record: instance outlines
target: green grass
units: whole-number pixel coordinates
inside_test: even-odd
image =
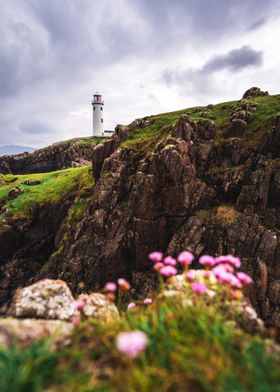
[[[89,172],[89,166],[83,166],[85,167],[67,169],[49,173],[45,173],[21,175],[6,175],[1,177],[0,194],[0,202],[4,203],[3,210],[9,209],[9,215],[18,216],[16,217],[28,216],[32,207],[36,205],[43,205],[49,203],[56,203],[64,196],[68,194],[72,189],[89,186],[92,184],[92,178]],[[15,199],[11,200],[7,199],[9,191],[16,187],[22,191]],[[22,184],[27,180],[35,180],[37,179],[42,180],[42,183],[37,185],[28,185]],[[0,216],[2,220],[5,218],[5,212],[2,212]]]
[[[25,349],[14,348],[0,351],[0,367],[1,373],[0,390],[6,392],[11,385],[13,392],[39,392],[48,386],[50,391],[104,392],[158,392],[179,392],[183,391],[206,392],[277,392],[280,387],[280,375],[279,371],[280,357],[275,344],[258,335],[251,335],[239,326],[236,320],[241,300],[233,300],[229,292],[218,289],[217,296],[210,300],[203,296],[194,295],[187,287],[185,292],[180,297],[156,299],[153,305],[146,307],[139,303],[133,311],[122,313],[121,320],[105,324],[97,320],[85,320],[76,328],[69,346],[54,353],[46,346],[38,345]],[[119,331],[141,330],[146,333],[149,343],[147,349],[138,358],[128,359],[117,350],[115,342]],[[187,306],[185,300],[191,301]]]
[[[123,147],[129,147],[141,151],[146,151],[162,138],[169,134],[171,127],[175,125],[181,115],[188,115],[193,121],[209,121],[213,120],[217,126],[217,132],[215,141],[219,143],[223,141],[227,136],[227,132],[229,128],[231,112],[236,105],[238,105],[238,101],[231,101],[214,105],[212,109],[205,107],[195,107],[172,112],[160,114],[144,118],[152,122],[148,126],[130,131],[129,139],[122,144]],[[280,111],[280,95],[267,96],[246,100],[250,103],[254,103],[258,104],[258,108],[254,115],[253,121],[248,124],[242,137],[244,147],[257,144],[263,136],[271,127],[272,121]]]

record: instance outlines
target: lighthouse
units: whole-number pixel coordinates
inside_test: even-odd
[[[93,96],[92,104],[93,110],[93,136],[95,136],[99,137],[104,136],[104,102],[102,99],[102,95],[97,92]]]

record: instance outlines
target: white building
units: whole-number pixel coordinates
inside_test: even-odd
[[[110,137],[114,132],[115,131],[104,130],[104,102],[102,99],[102,95],[97,92],[93,96],[92,104],[93,110],[93,136],[100,137]]]
[[[103,117],[104,109],[104,102],[102,99],[102,95],[97,92],[97,93],[93,95],[92,105],[93,109],[93,136],[104,136],[104,115]]]

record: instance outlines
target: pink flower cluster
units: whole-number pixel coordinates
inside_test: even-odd
[[[154,269],[160,272],[161,275],[165,277],[170,277],[176,275],[178,271],[176,267],[179,263],[180,264],[185,267],[190,265],[194,259],[194,258],[193,254],[187,251],[183,251],[185,252],[180,253],[177,259],[177,261],[174,257],[168,256],[164,257],[163,253],[161,252],[153,252],[149,254],[149,258],[153,263],[154,261]]]
[[[123,290],[125,291],[129,291],[131,287],[129,282],[126,280],[122,278],[120,278],[117,280],[117,284],[114,282],[107,282],[104,288],[105,291],[111,293],[112,293],[116,292],[118,287]]]
[[[214,263],[212,271],[214,274],[217,280],[225,284],[229,284],[233,288],[241,289],[245,285],[251,284],[253,281],[250,276],[243,272],[239,272],[235,274],[235,269],[239,269],[241,267],[241,263],[240,259],[232,255],[225,255],[223,256],[219,256],[214,259],[215,263]]]
[[[139,330],[135,330],[137,331],[128,332],[124,332],[120,333],[117,337],[116,346],[117,344],[117,349],[129,358],[134,358],[138,356],[139,354],[145,350],[148,344],[148,340],[147,335],[143,332]]]
[[[232,255],[223,255],[218,257],[214,257],[209,255],[204,255],[199,258],[199,263],[204,266],[207,271],[205,271],[205,277],[213,273],[217,280],[223,283],[231,285],[234,288],[241,289],[245,285],[251,284],[252,280],[250,276],[243,272],[239,272],[235,274],[235,269],[239,269],[241,267],[241,263],[240,259]],[[177,265],[181,264],[186,270],[194,260],[194,255],[188,251],[182,251],[176,259],[170,256],[164,257],[163,252],[153,252],[149,254],[150,260],[154,262],[154,269],[158,271],[163,277],[170,277],[177,274]],[[188,282],[193,282],[191,286],[192,290],[197,293],[202,293],[207,291],[207,287],[201,283],[194,282],[195,278],[195,275],[193,271],[186,271],[185,277]]]

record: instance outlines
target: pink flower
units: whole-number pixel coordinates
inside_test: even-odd
[[[136,307],[136,305],[133,301],[132,303],[129,303],[127,309],[129,310]]]
[[[141,352],[145,350],[148,344],[148,340],[147,336],[144,332],[137,330],[136,331],[128,332],[124,332],[120,333],[117,337],[116,343],[117,347],[118,350],[125,355],[130,358],[134,358],[138,356]]]
[[[164,258],[164,263],[167,265],[175,266],[177,263],[177,261],[173,258],[174,257],[168,256]]]
[[[165,266],[160,269],[160,274],[166,277],[168,277],[173,276],[177,274],[177,269],[175,267],[168,265]]]
[[[187,251],[184,251],[180,253],[178,257],[178,262],[182,264],[183,265],[190,265],[194,259],[194,258],[193,254]]]
[[[195,279],[195,275],[193,271],[188,271],[185,275],[185,279],[189,282],[191,282]]]
[[[119,278],[117,282],[118,282],[119,288],[123,289],[121,290],[129,291],[131,287],[129,282],[126,280],[122,278]]]
[[[242,288],[242,284],[238,278],[234,275],[232,275],[230,282],[231,286],[236,288],[240,288],[238,289]]]
[[[205,278],[210,278],[212,274],[212,271],[204,270],[202,272],[202,276]]]
[[[77,326],[80,322],[80,318],[77,316],[73,315],[70,320],[70,321],[73,326]]]
[[[158,262],[162,261],[163,257],[163,253],[161,252],[156,251],[149,254],[149,259],[153,261],[154,262]]]
[[[143,303],[146,305],[152,304],[152,302],[153,302],[151,298],[148,297],[144,299]]]
[[[215,265],[215,260],[212,256],[206,255],[204,255],[199,258],[199,263],[205,266],[207,266],[211,267]]]
[[[225,256],[220,256],[216,258],[215,259],[216,263],[219,264],[229,263],[230,264],[234,267],[236,268],[240,268],[241,264],[241,263],[240,259],[232,255],[223,255]]]
[[[196,282],[191,285],[191,289],[196,293],[201,294],[207,291],[207,287],[204,284]]]
[[[112,282],[108,282],[107,284],[106,282],[105,289],[106,291],[111,292],[115,292],[117,290],[117,286],[116,283]]]
[[[154,264],[154,269],[158,271],[165,265],[161,262],[158,262]]]
[[[223,283],[230,283],[232,278],[233,274],[229,272],[226,270],[226,266],[222,264],[223,265],[219,265],[214,268],[213,267],[213,272],[217,279],[221,281]]]
[[[84,307],[86,305],[87,299],[86,297],[83,297],[73,302],[72,305],[73,310],[77,311],[81,311]]]
[[[253,281],[251,277],[247,274],[243,272],[239,272],[238,274],[237,272],[237,277],[241,283],[247,285],[247,284],[251,284]]]

